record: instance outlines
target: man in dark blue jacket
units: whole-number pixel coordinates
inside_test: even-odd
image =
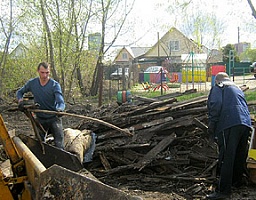
[[[37,71],[40,76],[29,80],[23,87],[18,90],[16,94],[19,103],[19,107],[22,111],[23,107],[23,94],[30,92],[33,94],[35,103],[39,104],[39,109],[45,110],[56,111],[62,111],[65,109],[65,105],[63,96],[60,84],[56,81],[49,77],[50,73],[50,67],[47,63],[43,62],[38,65]],[[46,132],[53,135],[54,139],[55,146],[62,149],[64,148],[64,138],[62,122],[61,118],[60,118],[54,114],[36,113],[36,117],[43,127]],[[43,141],[45,140],[46,135],[39,128],[39,132]]]
[[[242,179],[243,175],[246,170],[246,160],[248,152],[248,139],[251,128],[251,120],[250,115],[243,91],[232,81],[231,81],[226,73],[220,71],[215,78],[215,86],[213,86],[208,97],[208,133],[217,140],[219,151],[219,165],[220,175],[218,185],[215,192],[207,196],[208,199],[221,199],[228,198],[231,194],[231,186],[238,186],[242,184]]]

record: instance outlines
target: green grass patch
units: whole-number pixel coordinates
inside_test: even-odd
[[[131,91],[132,95],[135,95],[144,97],[151,98],[159,96],[161,96],[161,91],[157,90],[155,91],[151,91],[137,90],[133,90]],[[163,93],[163,95],[165,94],[167,93]]]
[[[196,92],[198,93],[194,93],[183,95],[175,98],[179,101],[184,101],[192,99],[198,97],[208,95],[208,93],[204,92]]]
[[[256,100],[256,90],[255,89],[253,90],[249,90],[245,91],[245,97],[247,101],[247,102],[254,101]]]
[[[160,90],[152,91],[153,90],[148,91],[144,90],[140,83],[138,85],[132,88],[131,91],[132,95],[136,95],[149,98],[153,98],[159,96],[161,96],[161,92]],[[184,101],[198,97],[208,95],[209,93],[209,91],[205,91],[207,92],[200,92],[184,95],[177,97],[176,97],[178,101]],[[247,101],[248,102],[252,101],[256,101],[256,89],[252,89],[254,90],[249,90],[245,91],[245,97]],[[167,94],[165,93],[167,92],[163,92],[163,95]],[[173,85],[174,87],[178,85]]]

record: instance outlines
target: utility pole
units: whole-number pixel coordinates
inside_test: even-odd
[[[159,31],[157,34],[157,40],[158,42],[157,43],[158,47],[157,45],[158,50],[157,63],[157,65],[161,66],[160,59],[160,46],[159,41],[160,43],[159,38]]]
[[[238,46],[240,42],[240,28],[238,26]]]

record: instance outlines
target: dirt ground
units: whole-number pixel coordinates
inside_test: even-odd
[[[102,179],[101,181],[128,193],[135,196],[138,196],[145,200],[168,200],[201,199],[205,199],[206,194],[209,194],[213,188],[213,184],[206,183],[202,182],[186,182],[186,184],[182,183],[182,184],[178,181],[166,181],[158,182],[153,179],[148,178],[148,182],[142,184],[139,180],[137,181],[122,181],[122,177],[108,177],[108,179]],[[0,100],[0,112],[7,126],[8,130],[15,130],[17,135],[21,133],[24,134],[33,136],[33,133],[30,122],[24,114],[20,112],[6,112],[9,106],[14,104],[12,100],[8,101],[8,102]],[[234,189],[232,195],[230,199],[241,199],[247,200],[256,199],[256,185],[249,181],[249,184],[238,189]],[[68,105],[68,110],[78,112],[82,114],[86,114],[86,105],[82,104],[75,105]],[[64,128],[72,127],[76,126],[80,121],[76,119],[63,117],[63,122]],[[255,79],[247,78],[249,79],[244,79],[238,84],[247,85],[251,89],[256,88]],[[138,175],[138,179],[140,178]]]

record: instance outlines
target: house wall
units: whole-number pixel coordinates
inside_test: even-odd
[[[187,54],[191,52],[192,51],[195,53],[204,53],[201,51],[205,51],[203,49],[199,49],[195,43],[191,40],[186,37],[180,32],[177,29],[173,28],[162,37],[160,41],[149,50],[144,56],[147,57],[168,57],[175,56],[173,57],[180,56],[182,55],[180,54]],[[177,50],[171,50],[170,46],[170,42],[172,41],[178,41],[179,43],[179,49]]]
[[[119,53],[115,59],[115,63],[117,64],[119,62],[131,62],[133,59],[132,55],[124,48],[119,52]],[[127,56],[126,58],[124,55],[124,54]]]

